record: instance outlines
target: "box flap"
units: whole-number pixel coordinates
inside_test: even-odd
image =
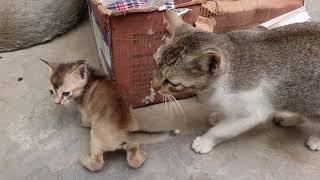
[[[98,8],[101,14],[107,15],[110,16],[116,16],[125,15],[129,13],[139,13],[148,12],[159,11],[159,7],[151,7],[139,8],[135,8],[123,10],[110,10],[104,7],[100,1],[98,0],[91,0]],[[201,4],[207,1],[208,0],[192,0],[192,1],[180,3],[175,4],[176,9],[177,8],[181,8],[198,4]]]

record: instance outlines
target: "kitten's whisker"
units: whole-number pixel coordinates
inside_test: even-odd
[[[70,111],[69,106],[67,105],[63,106],[69,111]]]
[[[68,104],[65,104],[64,106],[67,110],[71,112],[75,112],[77,110],[75,101],[73,100],[75,99],[70,99]]]

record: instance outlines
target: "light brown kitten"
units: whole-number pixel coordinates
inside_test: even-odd
[[[160,139],[162,140],[179,133],[179,130],[174,130],[170,132],[162,132],[154,133],[139,131],[136,119],[133,117],[131,105],[128,102],[125,92],[115,82],[104,77],[95,75],[91,69],[82,61],[71,63],[62,64],[50,63],[42,60],[48,67],[50,74],[50,84],[49,91],[53,99],[56,104],[61,104],[68,107],[74,103],[81,114],[81,126],[86,127],[91,127],[90,135],[91,137],[90,147],[91,155],[81,158],[81,164],[91,171],[95,171],[99,170],[104,166],[103,153],[109,151],[114,151],[120,149],[124,149],[127,153],[127,159],[129,166],[136,168],[140,167],[146,159],[145,154],[140,151],[138,142],[141,138],[152,143]]]

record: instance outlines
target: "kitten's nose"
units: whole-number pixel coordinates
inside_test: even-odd
[[[61,104],[61,100],[59,98],[55,98],[54,101],[55,104]]]
[[[158,91],[161,87],[161,85],[159,81],[157,80],[153,80],[152,83],[152,88],[156,91]]]

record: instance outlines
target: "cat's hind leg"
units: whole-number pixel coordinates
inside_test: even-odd
[[[282,112],[278,112],[274,113],[273,118],[273,119],[275,123],[285,127],[290,127],[298,125],[304,122],[304,117],[302,115],[288,111],[280,111]]]
[[[140,151],[139,144],[135,143],[134,143],[128,142],[130,143],[126,143],[123,147],[123,149],[125,149],[127,153],[127,161],[130,167],[137,168],[141,167],[146,159],[146,154]]]
[[[274,114],[273,117],[274,122],[282,126],[287,127],[292,127],[301,124],[307,120],[307,118],[299,114],[288,111],[282,111]],[[311,136],[305,141],[305,145],[309,150],[314,151],[319,151],[320,149],[320,138],[315,136]]]

